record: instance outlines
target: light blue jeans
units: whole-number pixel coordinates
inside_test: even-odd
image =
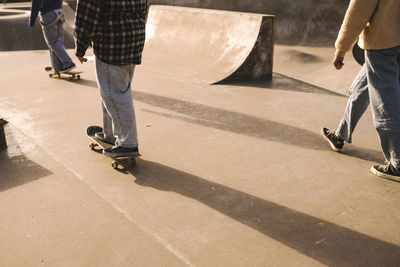
[[[64,31],[63,24],[65,20],[64,15],[62,9],[58,9],[40,15],[40,22],[42,26],[43,35],[48,47],[50,51],[50,57],[53,70],[57,72],[64,70],[70,67],[75,65],[72,60],[67,53],[64,44]]]
[[[103,132],[106,139],[116,139],[115,146],[130,147],[138,147],[137,133],[135,113],[132,96],[131,82],[133,77],[135,66],[134,64],[119,66],[107,64],[96,57],[95,63],[96,69],[97,80],[102,101],[103,119]]]
[[[370,102],[369,97],[367,75],[367,66],[364,64],[358,74],[355,78],[349,90],[350,95],[347,103],[345,111],[343,117],[338,126],[336,133],[340,138],[348,143],[352,143],[352,135],[357,124],[363,114],[366,110]]]
[[[396,168],[400,168],[400,81],[399,76],[400,46],[382,50],[369,50],[365,52],[366,57],[367,73],[369,88],[369,92],[374,123],[376,129],[378,133],[382,149],[386,159]]]

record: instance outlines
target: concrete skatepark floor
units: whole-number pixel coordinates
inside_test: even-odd
[[[397,266],[400,261],[400,183],[377,178],[368,172],[371,165],[383,160],[369,110],[362,118],[354,135],[354,144],[345,146],[343,153],[333,153],[319,135],[320,127],[336,128],[347,101],[346,91],[359,67],[348,55],[343,72],[334,71],[330,64],[333,48],[289,46],[276,45],[274,61],[274,78],[271,82],[223,85],[211,85],[200,80],[187,79],[161,72],[163,66],[144,60],[144,64],[137,68],[134,79],[134,97],[142,157],[135,167],[117,171],[111,168],[111,160],[90,150],[85,130],[87,126],[101,123],[101,108],[92,60],[78,67],[84,71],[80,81],[50,79],[43,69],[49,64],[47,50],[0,52],[0,115],[10,122],[5,126],[9,148],[0,153],[0,266],[279,266]]]
[[[280,79],[269,85],[208,85],[159,75],[153,66],[144,64],[138,68],[134,79],[135,91],[134,95],[143,157],[138,162],[137,168],[118,173],[110,167],[110,160],[89,150],[84,131],[88,125],[100,123],[100,107],[92,61],[80,67],[85,73],[80,81],[49,79],[43,69],[47,62],[47,51],[0,53],[3,84],[1,93],[0,112],[10,122],[7,126],[10,146],[18,148],[1,155],[0,165],[2,179],[1,192],[1,243],[2,265],[80,265],[93,266],[100,262],[106,265],[150,265],[174,266],[178,265],[221,266],[297,265],[301,266],[369,264],[392,267],[399,254],[399,188],[397,183],[377,178],[367,172],[371,164],[383,161],[369,112],[362,119],[354,137],[354,144],[347,146],[343,153],[332,153],[317,132],[321,126],[336,127],[346,101],[343,90],[337,92],[324,85],[322,75],[316,85],[299,81],[291,71],[274,74]],[[14,71],[22,63],[27,75]],[[276,51],[284,53],[288,47],[278,47]],[[277,61],[277,70],[285,63]],[[376,252],[371,254],[366,245]]]

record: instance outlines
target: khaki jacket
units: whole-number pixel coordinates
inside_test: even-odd
[[[400,0],[351,0],[342,25],[337,39],[335,44],[336,50],[336,55],[344,56],[347,51],[349,51],[357,40],[359,37],[359,42],[358,43],[361,48],[368,50],[378,50],[392,48],[400,45]]]

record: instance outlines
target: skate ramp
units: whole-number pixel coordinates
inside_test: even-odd
[[[30,13],[30,3],[17,3],[15,4],[8,4],[0,7],[0,51],[36,50],[43,50],[48,48],[43,37],[42,30],[37,20],[35,27],[29,27],[28,25]],[[69,49],[74,47],[73,35],[72,34],[71,27],[66,23],[64,36],[65,42],[65,47]],[[64,9],[66,8],[70,9],[70,7],[64,4]]]
[[[149,0],[153,4],[158,4],[212,9],[271,14],[276,16],[276,43],[283,45],[327,46],[333,46],[343,18],[349,2],[349,0],[303,0],[299,1],[293,0],[240,0],[242,1],[232,0],[214,1],[208,0]]]
[[[151,5],[163,5],[213,9],[232,11],[270,14],[276,16],[276,30],[275,43],[282,45],[319,46],[329,47],[333,46],[350,0],[303,0],[299,1],[291,0],[240,0],[242,1],[232,0],[215,1],[209,0],[148,0]],[[75,10],[76,4],[76,0],[67,0],[66,2]]]
[[[157,66],[157,70],[160,74],[187,80],[206,82],[211,84],[221,82],[254,81],[268,80],[272,78],[274,20],[274,16],[268,15],[189,8],[155,5],[151,5],[146,26],[146,42],[143,59],[144,63]]]

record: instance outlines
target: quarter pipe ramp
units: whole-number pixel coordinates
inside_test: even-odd
[[[144,56],[144,63],[148,62],[159,66],[159,71],[165,74],[182,78],[207,82],[207,83],[268,80],[272,78],[272,69],[274,37],[274,16],[257,14],[191,8],[151,5],[146,28],[147,35]]]
[[[36,50],[43,50],[48,48],[43,37],[41,28],[38,24],[33,27],[29,27],[28,24],[30,13],[30,3],[16,3],[12,4],[8,4],[0,7],[0,51]],[[72,33],[68,24],[65,28],[66,30],[64,35],[66,48],[74,48],[74,43]],[[64,9],[70,9],[70,7],[64,4]]]

